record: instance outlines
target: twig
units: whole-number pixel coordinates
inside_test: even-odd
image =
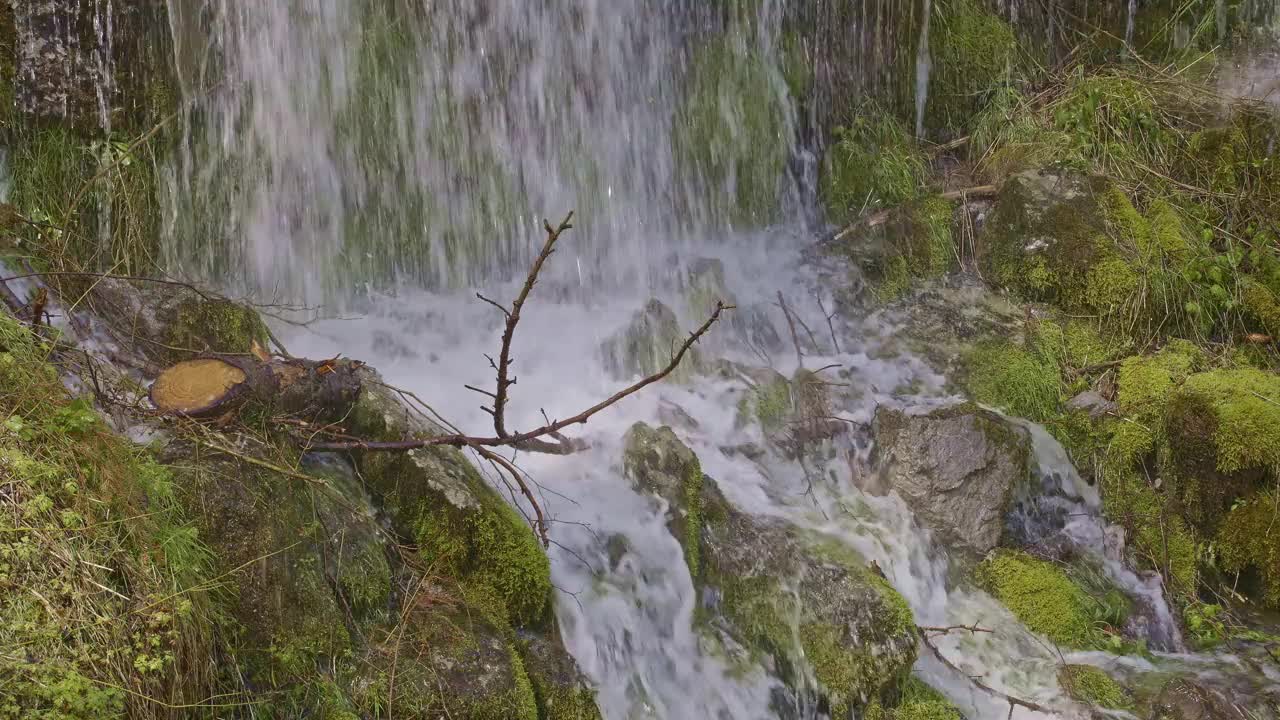
[[[927,633],[921,631],[920,635],[922,643],[931,651],[938,660],[952,670],[965,677],[977,688],[991,695],[1009,703],[1011,717],[1014,706],[1021,706],[1035,712],[1050,714],[1049,709],[1034,702],[1015,697],[1002,692],[969,675],[951,661],[931,642]]]
[[[485,448],[472,446],[474,450],[485,459],[499,466],[514,480],[536,515],[534,526],[539,535],[544,548],[549,547],[550,542],[547,523],[542,509],[525,482],[519,469],[509,460],[497,453]]]
[[[944,635],[956,631],[967,631],[972,634],[983,633],[994,634],[994,630],[978,626],[976,622],[974,624],[968,625],[956,625],[943,627],[925,626],[917,626],[920,631],[926,633],[931,633],[935,635]]]
[[[860,217],[847,225],[824,242],[829,243],[841,242],[862,228],[874,228],[887,222],[899,208],[891,208]],[[993,197],[998,194],[998,187],[993,185],[984,185],[940,193],[936,196],[944,200],[953,201],[977,197]]]
[[[562,234],[573,227],[571,223],[574,214],[571,210],[558,227],[552,227],[548,221],[544,221],[547,238],[541,251],[529,271],[525,283],[506,316],[506,324],[503,335],[497,370],[497,384],[493,407],[494,426],[496,435],[501,439],[509,436],[505,426],[505,407],[507,403],[510,386],[516,384],[516,378],[510,375],[511,356],[510,352],[515,330],[520,320],[522,309],[530,294],[546,261],[555,252],[555,245]]]
[[[836,313],[833,311],[828,313],[823,302],[820,292],[815,292],[815,298],[819,307],[825,318],[833,343],[835,354],[839,355],[841,352],[837,337],[833,324],[833,319]]]
[[[718,301],[717,306],[707,321],[690,335],[679,348],[665,368],[615,393],[608,398],[572,416],[523,433],[510,434],[500,437],[474,437],[457,433],[399,442],[347,442],[321,443],[310,446],[310,450],[335,451],[404,451],[440,445],[456,447],[526,447],[529,441],[551,436],[572,425],[585,424],[595,415],[647,386],[663,380],[675,370],[692,347],[720,318],[723,313],[735,308]]]
[[[778,305],[783,312],[788,324],[795,351],[797,355],[797,360],[798,366],[803,367],[803,360],[804,356],[801,347],[793,318],[787,306],[782,291],[777,291]]]

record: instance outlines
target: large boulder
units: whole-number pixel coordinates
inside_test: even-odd
[[[817,681],[818,692],[832,717],[842,717],[877,702],[894,702],[898,686],[908,677],[917,654],[912,614],[904,599],[853,550],[778,520],[751,516],[732,507],[711,479],[702,474],[696,455],[668,428],[654,429],[640,422],[628,434],[624,466],[638,489],[663,498],[671,510],[673,531],[684,546],[701,598],[700,616],[708,628],[761,657],[769,657],[785,682],[800,692],[809,677]]]
[[[968,403],[916,415],[885,407],[879,408],[872,426],[886,490],[896,491],[921,520],[951,543],[982,554],[996,547],[1003,535],[1006,516],[1020,487],[1027,479],[1030,447],[1028,432],[990,411]]]
[[[262,419],[272,415],[252,403],[228,422],[198,429],[185,424],[162,428],[151,415],[130,420],[166,443],[160,457],[177,479],[177,499],[208,554],[192,558],[207,563],[226,591],[218,593],[211,615],[227,622],[216,654],[237,660],[225,680],[248,694],[265,717],[367,718],[393,708],[404,717],[451,717],[460,720],[596,720],[595,695],[562,643],[551,609],[550,565],[532,530],[456,448],[434,447],[409,452],[301,453],[290,437]],[[265,337],[265,328],[253,309],[183,288],[164,297],[148,288],[111,280],[93,296],[101,313],[91,316],[93,325],[120,331],[116,367],[145,377],[181,352],[246,353]],[[368,367],[340,359],[333,372],[350,375],[357,391],[322,398],[350,434],[369,440],[414,439],[441,432]]]

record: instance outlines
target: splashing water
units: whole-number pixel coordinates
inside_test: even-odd
[[[186,137],[174,175],[168,258],[173,266],[268,299],[330,303],[360,320],[331,319],[280,332],[293,354],[312,357],[350,356],[371,362],[394,384],[415,391],[464,431],[484,433],[490,420],[464,385],[484,387],[494,380],[483,355],[498,347],[502,318],[473,294],[510,298],[540,238],[538,213],[577,207],[582,224],[565,239],[525,310],[515,343],[520,381],[508,412],[508,426],[531,427],[591,405],[623,384],[608,374],[599,347],[653,296],[666,302],[689,328],[703,321],[683,279],[699,260],[718,259],[741,316],[759,318],[779,338],[790,331],[773,301],[781,291],[809,329],[826,330],[833,287],[849,282],[850,270],[806,262],[800,250],[811,238],[794,219],[758,233],[735,231],[721,206],[753,182],[745,166],[728,164],[721,177],[687,172],[673,137],[696,121],[683,110],[691,88],[709,88],[718,136],[703,139],[713,165],[742,138],[790,157],[796,131],[775,28],[788,4],[773,0],[741,26],[679,2],[661,13],[649,3],[448,0],[414,12],[381,0],[262,3],[209,0],[170,4],[180,76],[196,108],[184,119]],[[958,672],[924,651],[915,671],[973,718],[1008,718],[1009,705],[977,689],[961,672],[1006,693],[1045,705],[1060,717],[1088,717],[1064,696],[1055,678],[1060,656],[988,595],[954,579],[949,556],[896,496],[874,497],[857,490],[856,476],[871,472],[866,434],[852,430],[818,467],[733,450],[763,439],[734,421],[741,387],[729,380],[701,378],[688,385],[662,383],[603,412],[583,431],[592,449],[569,457],[520,456],[551,518],[556,609],[569,649],[595,684],[607,720],[818,718],[761,667],[744,672],[706,648],[694,624],[695,588],[660,506],[632,490],[621,469],[622,436],[638,420],[665,425],[674,406],[694,421],[680,431],[730,501],[748,513],[779,518],[844,544],[881,567],[924,625],[996,625],[1000,633],[944,636],[934,642]],[[945,380],[918,358],[893,350],[894,318],[847,311],[831,318],[830,337],[815,337],[804,366],[843,368],[838,416],[856,428],[868,424],[879,404],[903,407],[949,403]],[[1032,427],[1040,473],[1059,479],[1074,519],[1057,529],[1080,546],[1108,559],[1095,500],[1044,430]],[[691,45],[720,32],[733,47],[723,78],[761,58],[764,70],[748,78],[765,93],[744,103],[740,84],[717,76],[700,87]],[[725,322],[703,346],[717,356],[790,373],[798,364],[788,349],[764,351],[745,341],[742,326]],[[1156,588],[1109,560],[1108,574],[1124,587],[1166,610]],[[761,102],[783,104],[780,123],[763,124],[750,113]],[[781,166],[772,180],[781,197],[796,193]],[[927,98],[928,50],[921,55],[920,108]],[[1082,654],[1072,660],[1115,665],[1109,654]],[[613,538],[625,538],[626,554],[611,552]],[[1195,656],[1205,667],[1220,668],[1219,659]],[[1012,717],[1036,716],[1020,706]]]

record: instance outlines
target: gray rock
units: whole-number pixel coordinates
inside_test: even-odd
[[[1068,402],[1068,408],[1088,412],[1091,418],[1095,419],[1117,411],[1117,405],[1112,401],[1108,400],[1095,391],[1089,390],[1080,393]]]
[[[1149,720],[1245,720],[1247,716],[1231,702],[1217,693],[1187,679],[1174,679],[1165,685],[1153,703]]]
[[[625,328],[602,344],[601,351],[605,368],[620,380],[655,374],[668,365],[674,353],[687,337],[674,312],[660,301],[651,299],[644,308],[635,313]],[[697,349],[693,347],[672,376],[675,380],[688,379],[699,360]]]
[[[686,559],[701,595],[704,622],[710,630],[723,635],[726,645],[740,644],[772,659],[775,668],[793,689],[802,690],[808,676],[814,678],[834,717],[845,717],[876,699],[892,700],[898,684],[908,676],[916,656],[915,628],[911,612],[904,599],[851,549],[778,520],[751,516],[732,507],[711,479],[702,475],[696,455],[668,428],[654,429],[640,422],[630,430],[623,463],[638,489],[660,495],[671,507],[675,537],[685,546]]]
[[[878,409],[873,426],[878,456],[888,489],[896,491],[923,522],[952,542],[984,555],[999,543],[1015,491],[1027,478],[1030,444],[1026,431],[1009,423],[996,414],[971,404],[963,404],[915,416],[887,408]]]

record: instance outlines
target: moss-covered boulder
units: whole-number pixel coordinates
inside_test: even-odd
[[[1108,643],[1102,633],[1102,623],[1105,606],[1097,601],[1060,566],[1018,551],[999,550],[988,557],[975,571],[977,582],[1011,610],[1030,630],[1045,636],[1058,645],[1073,648],[1107,647]]]
[[[520,633],[519,647],[537,704],[539,720],[601,720],[602,716],[596,702],[595,695],[557,635]]]
[[[123,352],[138,356],[154,369],[205,353],[248,355],[255,342],[266,348],[267,328],[254,308],[193,287],[142,282],[132,282],[110,278],[95,278],[79,289],[63,287],[64,297],[78,297],[83,293],[83,306],[92,312],[98,325],[117,341]]]
[[[1004,533],[1005,519],[1015,495],[1027,480],[1030,444],[1027,432],[996,414],[969,403],[917,415],[883,407],[877,410],[873,426],[876,450],[889,489],[897,492],[923,522],[956,545],[983,555],[996,546]]]
[[[184,502],[234,590],[228,610],[244,631],[235,646],[255,687],[270,693],[283,716],[361,717],[392,706],[408,717],[433,717],[440,713],[471,720],[592,720],[595,695],[564,648],[550,613],[549,564],[532,531],[455,449],[437,448],[409,453],[376,453],[354,458],[322,454],[292,458],[289,450],[244,437],[226,437],[210,445],[175,440],[165,455],[182,481]],[[411,438],[435,429],[396,397],[368,367],[360,370],[364,389],[349,416],[350,429],[375,439]]]
[[[365,452],[356,461],[367,488],[397,531],[417,544],[424,560],[434,569],[466,583],[481,586],[493,592],[506,609],[510,622],[517,626],[541,625],[548,619],[551,589],[548,560],[532,530],[456,448],[429,447],[402,453]],[[348,417],[347,427],[354,435],[374,440],[403,440],[439,434],[439,428],[406,404],[369,368],[362,369],[362,394]]]
[[[643,490],[658,493],[687,525],[677,539],[686,545],[686,556],[696,557],[696,578],[702,598],[702,620],[708,629],[728,635],[758,655],[772,657],[786,682],[799,688],[810,672],[832,717],[843,717],[880,699],[894,700],[916,657],[915,626],[906,601],[849,548],[803,532],[783,522],[750,516],[733,508],[711,480],[702,474],[695,455],[668,429],[654,430],[640,423],[632,429],[629,447],[638,451],[624,454],[624,466]],[[697,507],[692,513],[688,503],[697,477]],[[689,518],[702,518],[697,534],[689,530]],[[690,553],[688,544],[698,543],[697,553]]]
[[[1134,705],[1132,696],[1117,682],[1101,669],[1088,665],[1065,665],[1060,668],[1058,675],[1059,684],[1069,696],[1078,701],[1110,710],[1132,710]]]

